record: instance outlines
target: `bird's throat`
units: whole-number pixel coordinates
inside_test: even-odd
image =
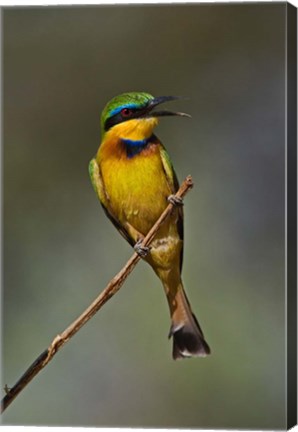
[[[153,136],[153,129],[158,123],[158,119],[154,118],[149,118],[145,119],[135,119],[126,121],[116,125],[106,132],[96,155],[99,165],[101,160],[114,159],[131,159],[140,154],[144,151],[148,152],[151,147],[150,143],[154,143],[155,139]]]
[[[158,122],[157,118],[151,117],[153,118],[146,118],[134,119],[123,122],[116,125],[107,132],[105,138],[108,139],[117,139],[133,141],[137,142],[145,140],[149,138],[153,134],[153,129],[157,126]]]

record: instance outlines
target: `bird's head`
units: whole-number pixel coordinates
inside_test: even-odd
[[[166,96],[154,97],[148,93],[140,92],[131,92],[122,94],[113,98],[105,107],[102,113],[101,120],[101,126],[103,135],[110,131],[118,136],[122,138],[137,139],[144,139],[151,135],[154,127],[158,124],[158,118],[164,116],[179,116],[190,117],[190,115],[180,112],[175,112],[167,110],[155,110],[156,107],[165,102],[179,99],[179,97],[173,96]]]

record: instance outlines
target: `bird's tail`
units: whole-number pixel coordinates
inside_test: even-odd
[[[173,358],[178,359],[188,357],[204,357],[210,354],[210,349],[204,338],[204,335],[196,318],[192,311],[181,281],[175,291],[166,289],[167,297],[170,309],[172,321],[169,337],[173,337]]]

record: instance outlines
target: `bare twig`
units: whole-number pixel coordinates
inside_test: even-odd
[[[91,319],[94,314],[120,289],[125,280],[132,271],[140,259],[140,256],[135,252],[122,269],[109,283],[106,287],[90,305],[68,328],[54,338],[49,347],[39,355],[39,356],[26,371],[13,387],[9,388],[6,384],[4,388],[6,394],[2,401],[1,408],[1,412],[3,412],[32,379],[47,365],[62,346],[76,333],[77,333],[84,324]],[[167,207],[143,240],[141,246],[148,246],[153,239],[162,224],[171,212],[174,206],[171,202]],[[191,176],[188,176],[181,185],[175,196],[182,199],[188,191],[193,187],[193,182]]]

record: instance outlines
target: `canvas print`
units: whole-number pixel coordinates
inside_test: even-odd
[[[270,3],[83,6],[79,7],[2,7],[3,204],[2,371],[2,424],[9,425],[221,429],[286,429],[296,424],[296,175],[296,104],[297,78],[296,9],[286,2]]]

